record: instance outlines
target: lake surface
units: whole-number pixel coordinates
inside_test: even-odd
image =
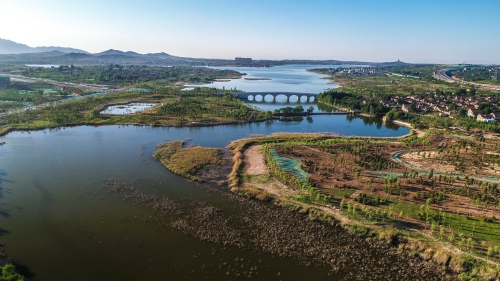
[[[72,280],[210,280],[365,280],[359,276],[367,275],[376,280],[398,279],[400,269],[412,269],[410,265],[380,249],[372,247],[362,239],[354,238],[341,229],[309,221],[306,217],[269,204],[234,197],[224,186],[199,185],[172,174],[150,158],[157,144],[170,140],[189,140],[187,144],[214,147],[225,147],[230,141],[254,134],[268,134],[278,132],[325,132],[344,135],[381,136],[400,136],[408,133],[408,129],[395,125],[387,127],[380,120],[339,115],[335,116],[316,116],[291,120],[208,127],[168,128],[128,126],[83,126],[31,132],[14,132],[0,138],[6,144],[0,147],[0,236],[5,251],[33,281]],[[147,194],[167,198],[182,208],[183,212],[161,215],[139,202],[127,200],[105,188],[105,182],[110,179],[126,183]],[[324,243],[344,254],[335,258],[343,262],[333,271],[331,266],[317,265],[293,255],[294,246],[308,239]],[[260,103],[260,106],[271,109],[287,103]],[[312,242],[308,242],[307,251],[314,253],[321,250]],[[205,220],[200,211],[216,209]],[[276,249],[264,243],[272,240],[279,244]],[[431,280],[423,277],[416,273],[411,280]],[[283,256],[278,254],[285,249],[293,254]],[[315,104],[317,110],[332,110]],[[227,238],[217,241],[218,234]]]
[[[328,76],[316,74],[312,72],[308,72],[307,69],[324,68],[353,67],[357,66],[319,65],[285,65],[266,68],[267,67],[211,67],[215,69],[228,69],[248,74],[239,79],[232,79],[226,82],[215,82],[210,84],[198,85],[197,86],[211,87],[242,90],[249,92],[257,92],[261,91],[268,92],[286,92],[319,93],[331,88],[337,88],[339,85],[330,84],[328,79],[320,79]],[[267,78],[272,80],[247,80],[244,78]]]

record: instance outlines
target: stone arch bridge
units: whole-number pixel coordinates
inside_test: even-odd
[[[287,92],[233,92],[232,95],[239,98],[244,100],[248,100],[250,98],[248,97],[253,97],[254,101],[257,96],[261,96],[264,100],[266,96],[272,96],[274,101],[275,100],[277,96],[285,96],[287,100],[288,101],[289,101],[291,97],[296,96],[299,102],[301,98],[306,97],[308,102],[315,101],[317,98],[318,94],[309,93]]]

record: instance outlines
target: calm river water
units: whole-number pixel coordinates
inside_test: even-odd
[[[172,174],[150,158],[156,145],[167,140],[190,139],[190,144],[214,147],[223,147],[233,140],[253,134],[269,134],[275,132],[327,132],[346,135],[383,136],[399,136],[408,133],[408,129],[396,126],[387,128],[377,120],[354,118],[343,116],[315,116],[311,119],[292,122],[279,121],[198,128],[162,128],[127,126],[76,127],[30,132],[14,132],[0,138],[6,144],[0,147],[0,236],[5,251],[32,280],[48,281],[61,280],[237,280],[244,279],[267,280],[333,280],[352,279],[361,272],[370,272],[375,280],[386,280],[384,276],[397,276],[398,267],[409,268],[408,264],[400,261],[386,265],[377,263],[378,257],[386,255],[383,251],[366,246],[363,241],[349,246],[340,240],[345,231],[329,226],[329,234],[320,239],[332,239],[339,249],[349,248],[352,255],[345,258],[352,266],[341,266],[333,272],[329,266],[314,266],[296,257],[282,257],[244,234],[254,231],[257,236],[269,230],[267,224],[276,228],[325,227],[267,203],[254,202],[238,203],[225,188],[197,185]],[[122,198],[102,187],[104,181],[112,178],[134,185],[137,189],[150,194],[167,197],[184,208],[182,213],[160,216],[147,207]],[[206,228],[195,229],[201,223],[195,215],[201,206],[212,206],[218,210],[217,214],[202,223],[218,225],[224,233],[239,233],[241,244],[209,240]],[[262,225],[247,229],[246,220],[262,221]],[[355,265],[354,259],[373,260],[373,265]],[[192,225],[195,231],[182,231],[172,225]],[[279,237],[286,247],[294,242],[285,237]],[[294,215],[294,225],[283,219]],[[273,218],[267,221],[263,213],[272,214]]]
[[[326,76],[307,71],[308,69],[321,68],[336,68],[340,66],[326,65],[284,65],[269,68],[261,67],[212,67],[215,69],[228,69],[247,74],[241,79],[232,79],[227,82],[215,82],[211,84],[206,84],[201,86],[231,89],[235,89],[250,92],[256,92],[260,91],[269,92],[291,92],[314,93],[319,93],[331,88],[337,88],[338,86],[334,84],[328,84],[329,80],[325,79],[319,79]],[[265,78],[271,80],[248,80],[246,79]],[[346,68],[351,66],[342,66]]]

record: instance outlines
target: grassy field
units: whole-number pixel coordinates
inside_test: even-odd
[[[202,181],[198,174],[199,171],[207,166],[216,166],[223,165],[223,160],[221,157],[221,153],[220,149],[198,147],[184,147],[185,141],[171,141],[158,145],[157,149],[153,155],[154,159],[161,162],[167,169],[178,175],[197,181]]]
[[[327,188],[323,190],[325,193],[333,195],[342,198],[351,196],[356,190],[357,189],[345,189],[331,188]]]

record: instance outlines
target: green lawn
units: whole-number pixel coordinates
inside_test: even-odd
[[[357,189],[342,189],[332,188],[328,188],[326,189],[322,189],[322,191],[331,195],[332,195],[343,198],[348,197],[353,194],[356,190]]]

